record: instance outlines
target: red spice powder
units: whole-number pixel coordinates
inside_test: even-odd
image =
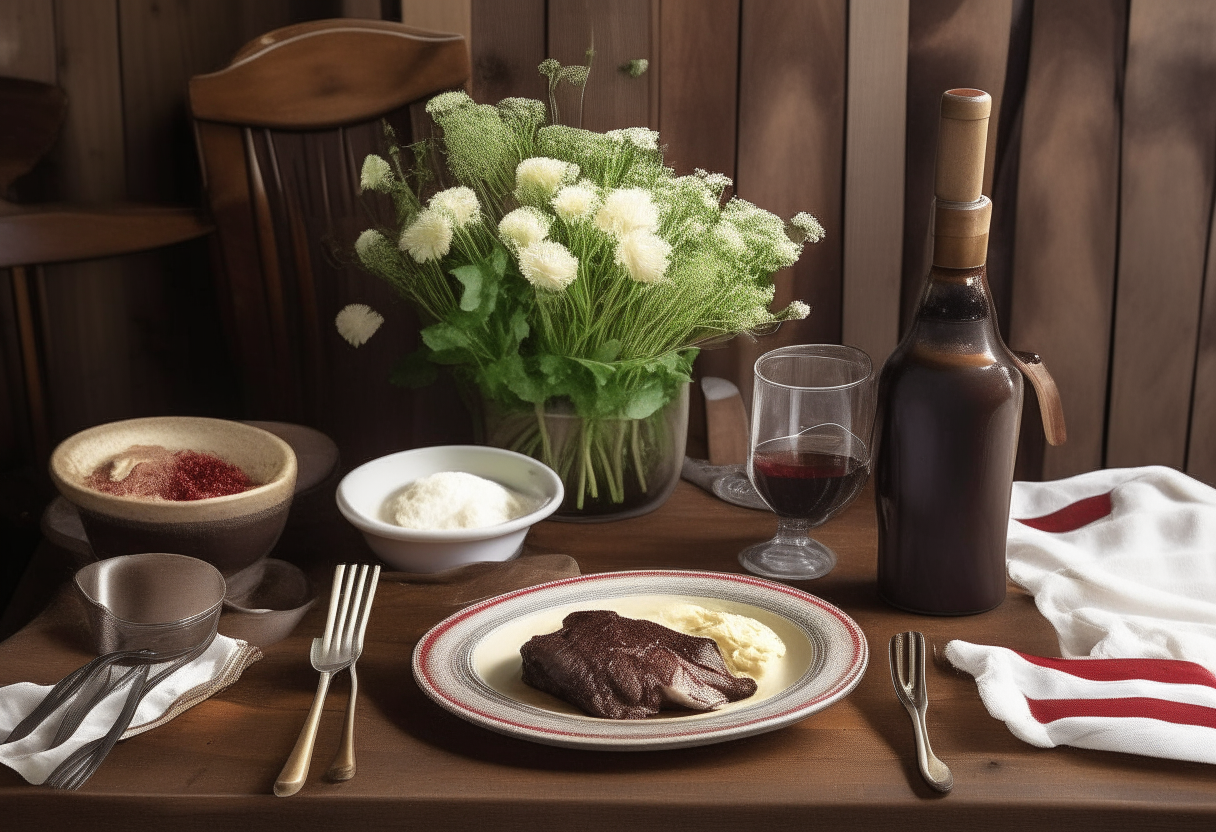
[[[255,486],[247,474],[239,468],[212,454],[187,450],[170,452],[165,449],[153,449],[140,446],[130,451],[139,451],[146,458],[137,464],[123,479],[115,480],[110,477],[116,462],[112,461],[99,466],[84,480],[87,487],[109,494],[176,501],[191,501],[240,493]]]

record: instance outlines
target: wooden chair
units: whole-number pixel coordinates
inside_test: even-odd
[[[327,432],[338,443],[349,465],[403,447],[467,438],[468,422],[451,387],[416,392],[391,387],[388,380],[394,362],[416,347],[417,325],[411,313],[382,281],[362,271],[354,260],[353,244],[362,229],[393,222],[387,200],[362,199],[358,193],[362,162],[367,153],[385,151],[382,118],[392,125],[402,146],[430,133],[423,101],[434,93],[464,86],[470,74],[468,51],[462,36],[427,32],[390,22],[366,20],[327,20],[280,28],[246,45],[224,70],[190,79],[189,96],[206,191],[219,239],[222,306],[243,380],[250,417],[301,422]],[[384,315],[387,322],[370,342],[356,350],[339,338],[332,322],[341,307],[354,302],[367,303]]]
[[[212,229],[193,209],[133,204],[78,206],[62,204],[17,205],[0,198],[0,269],[9,269],[26,410],[35,458],[43,463],[49,455],[51,435],[31,283],[41,278],[40,266],[46,264],[95,259],[133,253],[178,243],[204,235]],[[5,193],[14,180],[28,172],[52,146],[66,111],[66,95],[54,86],[22,79],[0,78],[0,195]]]

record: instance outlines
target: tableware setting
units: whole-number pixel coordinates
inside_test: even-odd
[[[151,417],[104,424],[76,433],[60,444],[51,455],[50,472],[57,490],[75,506],[96,557],[154,551],[180,553],[211,562],[225,574],[238,572],[266,555],[278,540],[290,510],[297,472],[296,456],[288,444],[270,432],[238,422],[198,417]],[[157,488],[176,487],[183,481],[204,488],[226,472],[216,466],[236,466],[248,485],[223,496],[151,498],[137,493],[123,493],[128,484],[140,479],[140,470],[156,464],[168,471],[157,471],[145,481],[152,496]],[[179,454],[189,454],[193,468],[181,473],[171,467]]]
[[[101,542],[94,548],[79,505],[71,500],[109,497],[81,483],[80,472],[92,465],[92,471],[122,456],[133,446],[117,447],[129,441],[137,447],[160,441],[194,451],[216,450],[223,458],[240,463],[243,451],[232,452],[232,443],[251,442],[262,445],[261,452],[279,455],[283,450],[273,436],[286,443],[297,464],[290,498],[273,513],[283,525],[298,496],[312,492],[329,479],[338,465],[338,448],[324,433],[304,426],[280,422],[230,422],[215,419],[185,420],[174,417],[106,424],[73,436],[64,443],[55,481],[65,483],[61,495],[48,506],[41,519],[42,532],[54,544],[73,554],[82,565],[113,554],[106,541],[113,537],[93,519],[88,524]],[[286,637],[316,600],[311,584],[298,565],[265,556],[277,540],[258,531],[249,536],[248,520],[227,518],[252,509],[250,504],[217,508],[215,501],[231,497],[209,497],[176,502],[194,506],[183,510],[166,507],[172,501],[120,496],[109,511],[141,512],[173,511],[196,518],[186,525],[168,515],[168,523],[128,527],[123,546],[132,551],[155,551],[159,545],[171,546],[202,554],[228,568],[223,625],[225,634],[264,647]],[[102,443],[101,458],[82,459],[79,447]],[[273,475],[276,483],[286,483],[291,473],[283,455],[284,466]],[[214,516],[218,510],[220,518],[202,521],[200,511]]]
[[[370,461],[350,472],[339,484],[336,497],[341,514],[360,531],[373,552],[392,567],[409,572],[437,572],[474,562],[508,560],[519,555],[529,528],[555,512],[562,502],[564,491],[561,479],[545,464],[522,454],[484,446],[434,446],[395,453]],[[429,476],[454,472],[472,475],[509,489],[531,501],[527,513],[492,525],[463,528],[407,528],[393,522],[390,504],[406,487]]]
[[[380,566],[339,564],[335,569],[327,617],[323,635],[313,640],[310,655],[311,664],[320,674],[314,700],[296,744],[274,784],[274,795],[284,797],[297,793],[306,781],[323,706],[333,674],[349,669],[351,685],[344,721],[340,748],[328,773],[330,779],[339,781],[351,779],[355,775],[354,726],[358,687],[355,665],[362,652],[368,621],[380,574]]]
[[[1047,747],[1065,744],[1216,763],[1216,710],[1211,596],[1216,578],[1200,544],[1216,535],[1216,492],[1166,469],[1038,485],[1011,481],[1022,378],[1005,358],[984,273],[990,203],[978,192],[991,99],[979,90],[952,90],[943,97],[935,259],[913,330],[878,375],[865,351],[840,344],[797,344],[767,351],[756,360],[750,410],[730,380],[705,378],[709,460],[685,457],[691,363],[700,347],[809,315],[800,300],[772,313],[772,277],[824,234],[816,219],[800,213],[788,223],[729,194],[730,180],[704,171],[680,178],[664,165],[656,134],[643,128],[600,134],[543,124],[544,104],[519,98],[484,108],[457,91],[430,101],[453,183],[436,191],[418,168],[402,167],[400,148],[365,158],[360,184],[369,199],[391,198],[397,226],[365,230],[355,245],[357,259],[419,309],[424,323],[420,351],[402,362],[393,380],[415,383],[448,366],[481,407],[489,445],[435,445],[392,452],[354,467],[335,487],[335,506],[381,565],[337,564],[324,625],[307,654],[318,684],[300,731],[272,786],[277,797],[305,789],[332,679],[347,670],[351,682],[336,754],[323,779],[338,784],[355,777],[359,663],[380,581],[408,584],[419,613],[391,637],[414,646],[407,665],[426,702],[480,729],[532,743],[588,752],[645,752],[716,745],[787,728],[841,702],[859,686],[870,662],[867,635],[846,610],[786,583],[829,576],[839,555],[808,532],[842,513],[877,473],[877,594],[893,607],[929,615],[986,613],[1003,601],[1007,574],[1031,592],[1077,664],[954,639],[945,658],[975,678],[984,707],[1025,741]],[[51,687],[20,684],[0,689],[0,759],[33,783],[72,790],[87,782],[119,740],[160,725],[228,685],[298,623],[314,602],[312,584],[296,565],[267,556],[281,534],[303,469],[288,441],[254,425],[187,416],[103,424],[70,437],[53,452],[50,474],[66,502],[46,516],[60,536],[100,558],[74,577],[100,655]],[[660,568],[585,573],[571,556],[524,554],[527,536],[539,522],[629,520],[660,508],[681,473],[723,501],[776,515],[776,536],[738,551],[737,564],[751,574]],[[917,769],[934,791],[951,792],[955,775],[929,745],[926,635],[911,629],[890,637],[887,661],[895,696],[912,720]],[[383,322],[368,307],[350,306],[334,322],[356,348]],[[997,366],[994,401],[979,402],[962,374]],[[941,345],[940,322],[986,327],[977,343]],[[982,528],[986,549],[933,547],[934,537]],[[309,480],[315,486],[336,469],[336,448],[320,442]],[[1143,550],[1165,554],[1167,577],[1154,584]],[[1147,548],[1143,521],[1157,511],[1168,529]],[[379,597],[401,615],[407,591],[390,587]],[[1135,500],[1134,530],[1109,528]],[[985,505],[948,509],[974,491]],[[588,540],[595,531],[575,526],[564,540]],[[1186,520],[1169,513],[1169,501],[1188,503]],[[999,523],[1011,487],[1014,520]],[[926,401],[938,416],[916,422]],[[1197,541],[1177,539],[1190,521]],[[1105,639],[1081,644],[1101,624]]]
[[[225,581],[215,566],[194,558],[169,553],[146,553],[113,557],[79,570],[74,582],[99,656],[51,687],[20,683],[0,689],[0,759],[32,783],[75,790],[91,776],[118,740],[154,728],[233,683],[245,668],[262,656],[258,650],[245,643],[216,634],[225,592]]]
[[[706,745],[775,730],[812,715],[847,696],[860,680],[869,659],[866,639],[854,621],[834,606],[791,587],[737,574],[656,570],[586,575],[523,589],[475,604],[437,624],[417,643],[412,662],[415,681],[431,700],[461,718],[497,732],[545,744],[607,751],[637,751]],[[756,618],[777,632],[789,651],[774,671],[763,676],[755,697],[702,713],[668,712],[648,719],[604,719],[589,716],[561,700],[525,685],[520,678],[520,646],[532,636],[557,628],[565,616],[578,610],[605,609],[636,617],[651,615],[675,598]]]
[[[749,571],[765,577],[792,580],[819,578],[831,571],[836,562],[836,553],[808,535],[808,529],[821,525],[852,502],[866,482],[871,466],[870,437],[874,415],[873,369],[868,355],[852,347],[831,345],[802,345],[780,348],[764,354],[756,362],[748,475],[758,494],[778,516],[778,532],[771,540],[749,547],[739,554],[740,563]]]
[[[898,698],[908,712],[913,724],[918,765],[921,775],[930,786],[940,792],[949,792],[953,787],[953,776],[949,768],[934,753],[929,741],[926,717],[928,706],[928,692],[925,674],[926,654],[926,644],[923,632],[909,631],[895,634],[889,644],[889,664],[892,681]]]

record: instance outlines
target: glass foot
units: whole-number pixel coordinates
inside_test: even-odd
[[[739,555],[739,562],[749,572],[764,577],[783,580],[799,580],[819,578],[827,574],[834,568],[837,558],[831,549],[812,538],[806,537],[794,541],[780,534],[772,539],[746,548]]]

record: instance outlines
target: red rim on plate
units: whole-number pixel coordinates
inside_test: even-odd
[[[556,581],[516,591],[477,603],[440,622],[423,636],[413,653],[413,673],[420,688],[441,707],[472,723],[510,736],[556,746],[604,750],[654,750],[712,744],[778,729],[820,711],[846,696],[860,680],[868,663],[868,645],[860,627],[844,612],[819,598],[783,584],[739,574],[686,571],[650,570],[595,574]],[[474,667],[477,647],[496,630],[532,614],[637,596],[675,596],[686,599],[702,599],[755,608],[781,619],[809,643],[810,659],[804,671],[790,684],[753,704],[746,700],[717,712],[636,720],[610,720],[549,709],[514,698],[487,683]]]

